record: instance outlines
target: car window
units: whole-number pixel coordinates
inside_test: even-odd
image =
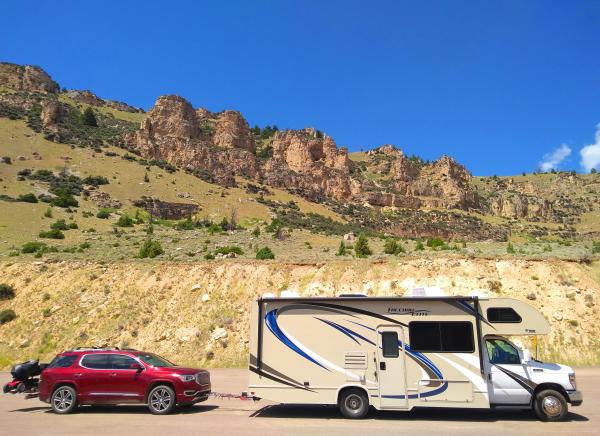
[[[176,365],[161,357],[151,353],[145,353],[138,356],[142,361],[152,366],[159,367],[169,367]]]
[[[65,355],[63,356],[56,356],[51,362],[48,366],[50,368],[66,368],[72,366],[73,364],[76,360],[78,356],[76,355]]]
[[[92,369],[112,369],[108,354],[88,354],[83,357],[81,363],[82,366]]]
[[[131,365],[140,365],[137,361],[130,357],[125,355],[114,354],[110,356],[111,366],[112,364],[112,369],[132,369]]]
[[[511,344],[507,341],[502,339],[488,339],[486,342],[487,349],[490,363],[495,364],[520,364],[521,362],[518,350]]]

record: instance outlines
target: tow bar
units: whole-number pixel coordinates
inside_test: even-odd
[[[250,395],[245,391],[239,394],[212,392],[208,396],[217,399],[237,399],[245,401],[249,401],[250,400],[254,401],[258,401],[262,398]]]

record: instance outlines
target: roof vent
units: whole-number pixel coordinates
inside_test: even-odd
[[[441,288],[437,287],[418,287],[410,289],[406,296],[409,297],[437,297],[448,296]]]

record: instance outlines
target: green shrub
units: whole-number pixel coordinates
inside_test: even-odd
[[[234,253],[237,255],[244,255],[244,252],[241,247],[237,246],[225,246],[219,248],[215,250],[215,254],[221,254],[226,255],[230,253]]]
[[[275,256],[271,249],[268,247],[264,247],[257,251],[256,255],[256,259],[262,260],[273,259],[275,258]]]
[[[405,252],[404,247],[394,239],[392,238],[387,238],[384,244],[384,253],[392,255],[397,255]]]
[[[207,229],[207,232],[211,235],[213,235],[217,233],[220,233],[224,230],[219,225],[212,223],[211,223]]]
[[[9,322],[16,318],[16,313],[11,309],[8,309],[0,311],[0,324],[4,324]]]
[[[429,238],[426,243],[426,245],[432,249],[443,249],[443,247],[447,245],[446,244],[443,239],[435,237],[436,238]]]
[[[214,260],[215,258],[214,254],[209,252],[204,255],[204,259],[209,260]]]
[[[105,177],[101,176],[88,176],[82,180],[83,183],[89,185],[97,186],[109,184],[109,180]]]
[[[253,230],[251,234],[252,234],[252,236],[256,237],[260,236],[260,230],[259,226],[256,226]]]
[[[0,283],[0,300],[8,300],[13,299],[15,295],[15,291],[13,286],[8,284],[2,283]]]
[[[592,247],[592,253],[595,254],[600,253],[600,241],[594,241]]]
[[[514,254],[516,252],[514,247],[512,243],[510,242],[507,244],[506,251],[509,254]]]
[[[126,214],[122,214],[116,224],[119,227],[133,227],[133,220],[130,216]]]
[[[68,227],[64,219],[59,219],[51,225],[51,229],[58,230],[68,230]]]
[[[51,208],[47,208],[44,214],[44,217],[48,218],[52,218],[53,217],[52,210]]]
[[[176,223],[175,228],[178,230],[193,230],[195,229],[195,225],[190,216],[186,220],[180,221]]]
[[[51,310],[48,308],[44,308],[46,309],[43,309],[42,313],[43,317],[49,317],[51,314]]]
[[[87,249],[91,247],[91,244],[88,242],[84,242],[79,245],[79,248],[83,249]]]
[[[139,255],[140,258],[153,258],[164,253],[164,251],[159,241],[154,240],[150,239],[147,239],[140,248]]]
[[[354,246],[355,255],[359,258],[365,258],[372,254],[372,250],[370,248],[368,244],[368,240],[364,233],[361,233],[358,238]]]
[[[422,251],[424,250],[424,246],[421,240],[418,240],[416,243],[415,247],[415,251]]]
[[[18,196],[17,201],[21,202],[32,203],[38,203],[38,198],[32,193],[28,193],[26,194],[22,194]]]
[[[78,229],[78,224],[75,222],[70,222],[68,225],[68,229]]]
[[[112,212],[108,209],[102,208],[104,209],[100,209],[96,215],[97,218],[102,219],[107,219],[110,217],[111,213]]]
[[[74,207],[78,207],[78,202],[73,195],[67,192],[61,191],[55,195],[58,195],[50,201],[50,204],[54,206],[63,208]]]
[[[54,239],[64,239],[65,237],[64,233],[63,233],[59,230],[55,229],[51,229],[51,230],[39,233],[39,237],[43,238]]]
[[[25,254],[34,253],[39,251],[47,246],[47,244],[40,242],[35,241],[33,242],[28,242],[22,245],[21,252]]]

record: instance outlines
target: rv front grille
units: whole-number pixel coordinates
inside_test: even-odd
[[[344,369],[367,369],[367,352],[344,352]]]

